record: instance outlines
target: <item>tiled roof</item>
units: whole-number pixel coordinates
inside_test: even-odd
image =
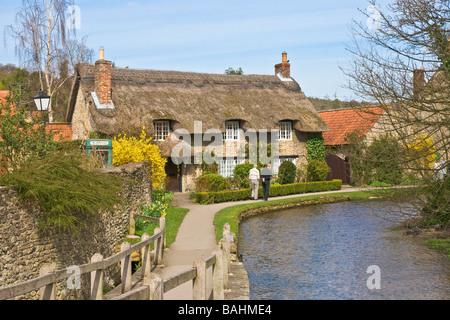
[[[345,140],[346,135],[351,133],[358,129],[360,133],[366,135],[385,111],[385,110],[379,107],[368,107],[370,108],[351,109],[347,109],[331,111],[319,112],[320,115],[330,128],[329,132],[323,132],[323,137],[325,141],[325,145],[333,146],[334,145],[344,145],[348,143]]]
[[[9,93],[9,91],[4,90],[0,90],[0,102],[4,102]]]

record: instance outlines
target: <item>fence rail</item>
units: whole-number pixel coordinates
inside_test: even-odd
[[[153,237],[145,233],[138,244],[132,245],[128,242],[122,243],[120,252],[105,259],[98,252],[91,257],[91,262],[76,267],[79,277],[83,274],[91,274],[91,280],[90,296],[92,300],[103,300],[103,272],[109,267],[120,262],[121,268],[121,295],[111,300],[163,300],[165,293],[189,281],[193,281],[193,300],[208,300],[206,284],[206,270],[213,267],[213,300],[224,300],[224,291],[228,286],[228,276],[230,269],[230,250],[231,240],[230,227],[228,223],[223,227],[223,236],[211,256],[205,259],[199,258],[194,261],[193,266],[164,280],[152,271],[152,267],[162,262],[165,245],[165,237],[166,229],[164,217],[156,218],[135,215],[136,218],[145,219],[150,221],[159,222],[159,227],[155,228]],[[60,270],[56,270],[53,264],[46,264],[40,270],[40,276],[18,284],[14,284],[0,289],[0,300],[11,299],[40,289],[40,300],[56,300],[56,283],[65,280],[74,275],[74,269],[70,267]],[[142,254],[142,275],[143,285],[131,291],[132,284],[131,255],[139,250]],[[151,242],[155,244],[152,260]]]
[[[224,225],[222,238],[210,257],[205,259],[199,258],[195,260],[192,267],[164,279],[154,273],[145,281],[143,286],[132,291],[114,298],[111,300],[163,300],[165,293],[189,281],[193,281],[193,300],[206,300],[210,298],[207,296],[206,275],[207,269],[212,267],[213,280],[212,297],[215,300],[224,300],[224,293],[226,288],[228,288],[228,275],[230,272],[230,260],[231,236],[229,223]]]

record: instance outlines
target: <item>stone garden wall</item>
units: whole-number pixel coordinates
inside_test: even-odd
[[[147,163],[133,163],[124,166],[111,168],[99,169],[106,174],[116,174],[127,179],[122,192],[127,201],[113,212],[101,212],[97,215],[90,217],[85,226],[79,233],[63,232],[57,229],[41,231],[38,226],[39,208],[35,203],[27,203],[19,199],[17,190],[13,188],[0,187],[0,288],[22,282],[39,276],[39,270],[45,263],[53,263],[58,270],[74,265],[80,265],[90,262],[90,258],[96,253],[100,253],[106,258],[116,253],[116,246],[127,234],[130,213],[139,211],[140,205],[151,201],[151,190]],[[67,286],[67,282],[58,284],[58,299],[85,298],[89,291],[89,280],[88,276],[82,276],[82,289],[72,286]],[[107,284],[112,287],[119,277],[120,268],[118,267],[106,271]],[[26,294],[22,299],[39,299],[39,291]]]

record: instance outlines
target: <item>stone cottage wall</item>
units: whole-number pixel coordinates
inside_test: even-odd
[[[148,168],[146,163],[134,163],[119,167],[100,169],[106,174],[116,174],[129,180],[125,184],[122,192],[126,199],[126,204],[118,206],[114,212],[102,212],[91,217],[80,232],[75,234],[54,229],[39,230],[38,221],[40,212],[38,206],[33,203],[26,203],[19,199],[17,190],[0,186],[0,287],[22,282],[39,276],[39,270],[45,263],[53,263],[58,270],[74,265],[81,265],[90,262],[90,258],[96,253],[100,253],[106,258],[116,253],[116,246],[127,234],[130,213],[139,211],[140,205],[149,201],[151,197]],[[57,283],[57,299],[84,299],[89,297],[89,274],[82,277],[82,289],[68,287],[66,282]],[[119,278],[120,267],[116,267],[106,271],[107,282],[111,287]],[[39,292],[35,291],[18,298],[27,299],[39,299]]]
[[[83,139],[87,139],[89,136],[89,132],[93,132],[95,130],[91,114],[89,110],[89,106],[87,100],[87,98],[84,93],[82,84],[80,86],[77,96],[71,123],[72,131],[72,140]]]

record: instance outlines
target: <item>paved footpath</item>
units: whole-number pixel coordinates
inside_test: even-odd
[[[251,200],[205,205],[196,204],[190,200],[187,193],[182,193],[178,194],[174,194],[173,206],[186,208],[190,210],[186,215],[179,229],[175,240],[168,249],[164,252],[163,268],[159,268],[158,272],[163,279],[192,267],[193,262],[199,257],[206,258],[210,256],[217,245],[213,223],[214,217],[217,212],[224,208],[238,204],[260,202],[264,200]],[[171,300],[192,300],[192,283],[188,282],[164,294],[164,299]],[[300,194],[271,198],[269,200],[299,197],[320,194],[327,194],[358,191],[363,189],[344,186],[341,190],[334,191]],[[209,284],[213,275],[209,274],[207,280]]]

